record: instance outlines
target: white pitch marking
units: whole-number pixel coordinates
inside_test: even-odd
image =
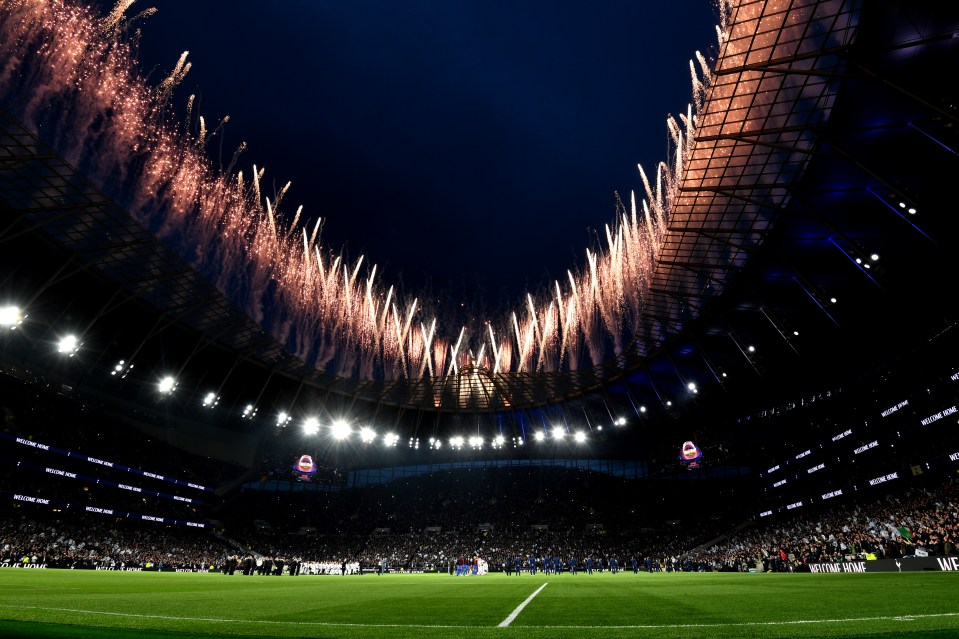
[[[546,629],[573,629],[592,630],[615,629],[640,629],[653,630],[763,627],[763,626],[868,622],[883,621],[914,621],[918,619],[947,618],[959,617],[959,612],[929,613],[928,614],[820,619],[806,619],[759,622],[686,624],[606,625],[544,625],[536,627]],[[64,608],[0,604],[0,608],[57,612],[70,612],[79,614],[173,621],[206,622],[240,624],[265,624],[295,626],[393,628],[452,628],[463,629],[463,625],[421,624],[390,624],[331,622],[302,622],[278,620],[256,620],[229,618],[186,617],[163,615],[156,615]],[[526,601],[528,601],[547,585],[545,584]]]
[[[534,592],[514,610],[510,614],[507,618],[498,625],[498,627],[508,627],[522,611],[548,584],[547,581]]]

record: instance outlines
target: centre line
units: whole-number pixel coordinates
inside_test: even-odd
[[[522,611],[533,599],[537,595],[548,585],[548,581],[541,586],[516,608],[512,611],[510,615],[499,624],[498,627],[508,627]]]

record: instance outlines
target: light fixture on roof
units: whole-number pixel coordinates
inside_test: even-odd
[[[81,344],[75,335],[70,334],[62,337],[58,343],[57,352],[71,357],[78,351]]]
[[[330,432],[334,439],[339,440],[347,439],[351,433],[351,428],[347,422],[343,420],[335,420],[330,427]]]
[[[24,317],[18,307],[10,305],[8,306],[0,307],[0,327],[7,327],[11,329],[14,329],[22,323]]]
[[[388,433],[383,436],[384,445],[388,447],[395,447],[399,439],[399,435],[395,433]]]
[[[217,405],[219,399],[214,392],[208,392],[204,397],[202,401],[202,406],[211,408]]]
[[[133,362],[127,365],[124,360],[118,360],[120,361],[116,364],[111,372],[111,376],[120,377],[121,379],[126,377],[132,369],[134,367]]]
[[[292,419],[290,415],[284,411],[281,411],[277,417],[277,426],[282,427],[286,426]]]
[[[565,433],[564,429],[560,427],[557,427],[552,430],[552,436],[554,439],[561,440],[565,437]]]
[[[304,421],[303,426],[303,430],[304,434],[311,435],[315,434],[319,432],[320,428],[319,420],[314,417],[309,417]]]
[[[461,448],[464,442],[464,438],[461,436],[454,436],[449,439],[450,446],[457,449]]]
[[[171,376],[164,376],[158,383],[158,389],[161,394],[168,394],[172,393],[175,389],[176,383],[175,379]]]
[[[545,438],[545,434],[542,430],[537,430],[534,434],[534,440],[538,442],[544,440]]]
[[[481,449],[483,445],[484,441],[482,437],[476,436],[471,436],[469,440],[470,445],[475,449]]]
[[[257,414],[258,408],[251,404],[248,404],[244,409],[242,413],[242,418],[252,418]]]
[[[371,443],[375,440],[376,436],[374,429],[368,426],[360,427],[359,435],[362,443]]]
[[[578,443],[584,443],[586,440],[586,433],[582,431],[577,431],[574,435],[574,440]]]

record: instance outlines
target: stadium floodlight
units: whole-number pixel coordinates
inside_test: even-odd
[[[577,431],[574,435],[574,440],[578,443],[584,443],[586,440],[586,433],[582,431]]]
[[[346,439],[351,434],[352,430],[349,424],[343,420],[335,420],[330,427],[330,432],[334,439],[339,440]]]
[[[505,443],[505,439],[503,435],[498,435],[494,438],[493,442],[495,447],[502,447]]]
[[[641,414],[642,413],[645,413],[647,410],[648,409],[644,406],[640,406],[639,410]]]
[[[471,436],[469,440],[470,445],[475,449],[481,449],[483,445],[484,441],[482,437],[476,436]]]
[[[81,344],[76,336],[72,334],[62,337],[58,343],[57,350],[59,353],[67,355],[68,357],[72,357],[78,351]]]
[[[619,426],[623,426],[626,425],[627,421],[624,417],[620,417],[616,420],[615,425]],[[645,412],[645,407],[641,407],[641,412]]]
[[[277,417],[277,426],[282,427],[286,426],[292,419],[290,415],[284,411],[281,411]]]
[[[7,327],[11,329],[14,329],[22,323],[24,317],[21,313],[19,307],[13,305],[0,307],[0,327]]]
[[[462,447],[465,439],[461,436],[455,436],[450,438],[449,442],[451,446],[458,449]]]
[[[242,413],[242,418],[251,418],[255,416],[258,410],[258,408],[251,404],[248,404],[244,409]]]
[[[305,420],[303,424],[303,432],[308,435],[312,435],[318,433],[320,429],[320,425],[318,419],[314,417],[310,417]]]
[[[218,404],[219,399],[214,392],[208,392],[202,401],[202,406],[212,408]]]
[[[534,434],[534,440],[540,442],[538,441],[543,441],[545,438],[545,433],[542,431],[537,430]]]
[[[555,427],[552,431],[552,437],[555,439],[560,440],[564,438],[566,434],[562,427]]]
[[[158,383],[158,389],[161,394],[167,394],[171,393],[175,390],[176,384],[176,380],[171,376],[164,376]]]
[[[361,427],[359,433],[361,441],[368,444],[373,442],[376,438],[376,433],[371,427],[365,426]]]
[[[399,435],[395,433],[386,433],[383,438],[384,444],[388,447],[395,447],[399,439]]]
[[[126,377],[132,369],[135,366],[131,363],[127,365],[125,360],[118,360],[120,361],[116,364],[111,372],[111,376],[120,377],[121,379]]]

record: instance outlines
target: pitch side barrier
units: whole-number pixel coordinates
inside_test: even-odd
[[[220,571],[216,565],[208,568],[165,566],[160,566],[152,564],[141,566],[134,565],[106,566],[92,564],[76,563],[65,565],[42,563],[33,563],[10,560],[2,560],[0,564],[0,569],[60,569],[126,572],[165,572],[188,573],[214,573]]]
[[[88,462],[101,466],[120,470],[141,476],[166,482],[209,493],[214,493],[213,488],[166,476],[164,475],[126,466],[121,464],[51,446],[20,437],[16,437],[0,432],[0,438],[34,449]]]
[[[877,573],[900,572],[936,571],[947,572],[959,572],[959,557],[951,556],[949,557],[908,557],[896,559],[866,560],[829,563],[813,563],[805,565],[811,573]]]

